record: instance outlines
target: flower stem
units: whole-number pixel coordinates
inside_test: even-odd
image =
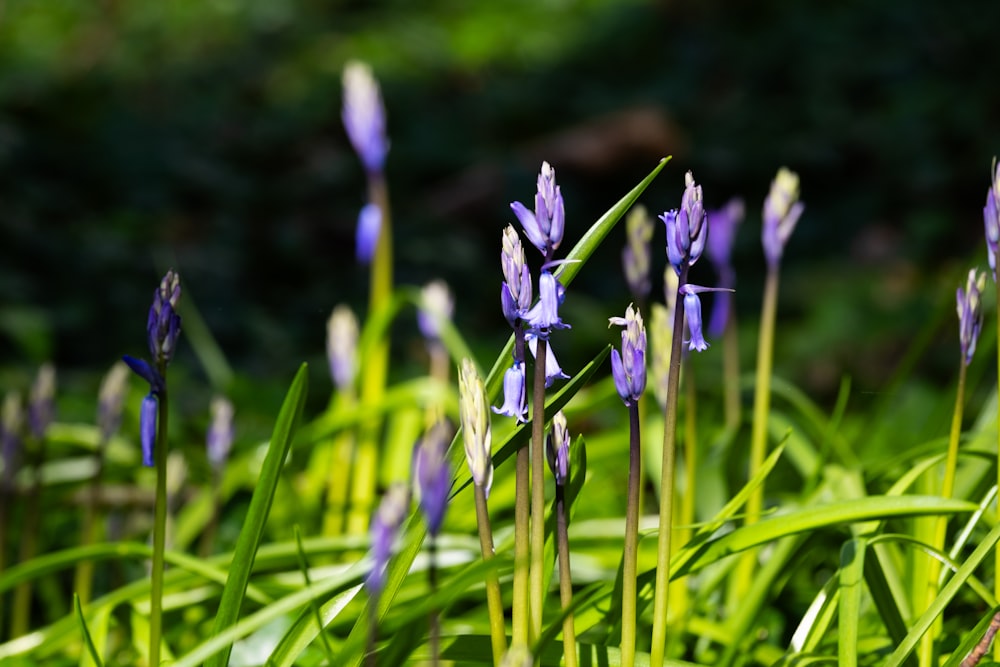
[[[429,613],[429,643],[431,655],[431,667],[437,667],[440,663],[439,657],[440,651],[440,623],[439,612],[436,607],[432,607]],[[428,555],[429,559],[428,574],[428,580],[431,596],[436,595],[438,588],[437,555],[437,541],[435,536],[431,535],[428,542]]]
[[[531,641],[535,641],[541,636],[545,565],[544,561],[545,531],[544,515],[545,511],[544,493],[545,457],[544,433],[545,423],[544,404],[547,345],[546,339],[540,336],[537,341],[533,391],[531,457],[531,502],[530,587]]]
[[[565,614],[563,623],[564,663],[567,667],[576,667],[578,663],[577,656],[574,616],[571,610],[572,604],[572,584],[568,532],[568,519],[565,498],[565,485],[556,485],[556,494],[557,528],[558,552],[558,562],[560,577],[560,596],[562,608]]]
[[[628,478],[626,518],[623,560],[621,664],[625,667],[630,667],[634,664],[636,647],[636,631],[637,589],[636,585],[637,565],[640,475],[639,464],[641,454],[640,441],[640,426],[638,405],[633,401],[628,408],[630,425],[629,470]]]
[[[734,299],[730,298],[727,322],[723,335],[723,374],[724,396],[724,420],[727,430],[735,431],[739,426],[741,419],[741,406],[739,368],[739,356],[738,333]]]
[[[668,613],[669,571],[672,541],[675,464],[676,455],[677,401],[680,373],[684,318],[684,308],[675,307],[668,377],[667,398],[664,427],[660,495],[659,525],[655,585],[650,666],[663,667]],[[688,267],[684,266],[679,277],[678,286],[684,285],[687,281]],[[678,303],[681,297],[677,294]]]
[[[98,445],[95,457],[96,470],[90,484],[85,513],[81,530],[80,545],[85,546],[94,543],[98,511],[98,500],[100,496],[104,465],[104,452],[107,442],[103,437]],[[94,569],[94,561],[90,559],[84,559],[78,562],[74,576],[74,590],[82,607],[90,602]]]
[[[494,664],[499,665],[507,649],[502,598],[497,574],[495,570],[489,570],[485,581],[493,658]],[[481,550],[484,561],[491,561],[494,557],[494,548],[486,497],[484,488],[478,485],[474,485],[474,493],[478,528]]]
[[[684,367],[683,387],[685,394],[685,404],[684,473],[685,482],[683,492],[680,499],[678,537],[678,545],[685,545],[690,541],[695,523],[697,452],[698,447],[697,428],[697,403],[695,375],[692,365],[689,361]],[[677,618],[682,619],[686,618],[688,600],[683,585],[674,588],[674,612]]]
[[[165,386],[158,397],[157,436],[154,446],[154,465],[156,477],[153,535],[153,548],[151,576],[150,625],[150,667],[159,667],[162,629],[162,610],[163,582],[165,563],[164,559],[167,511],[167,486],[166,482],[167,460],[168,394]]]
[[[951,426],[943,480],[941,490],[941,498],[950,499],[953,495],[962,420],[967,367],[963,358],[960,362],[960,368],[956,398]],[[934,642],[940,631],[941,619],[939,616],[921,639],[919,659],[921,667],[928,667],[934,663]],[[939,560],[932,558],[927,569],[927,584],[924,608],[929,607],[937,596],[941,565]],[[943,515],[936,518],[932,546],[939,550],[944,550],[947,530],[947,518]]]
[[[770,267],[766,278],[759,333],[756,377],[748,479],[752,479],[759,471],[766,455],[767,431],[771,393],[771,378],[773,366],[773,351],[779,279],[778,267]],[[751,549],[744,552],[736,569],[736,578],[733,600],[741,600],[751,584],[757,557],[757,550]],[[747,501],[745,525],[753,525],[759,520],[763,505],[764,487],[763,481],[750,495]]]
[[[529,623],[529,603],[528,599],[529,585],[529,543],[528,536],[530,516],[529,509],[530,460],[529,447],[521,447],[517,452],[515,464],[515,515],[514,538],[514,566],[512,598],[512,646],[527,646],[529,641],[528,633]],[[523,364],[525,357],[525,336],[523,327],[515,327],[515,339],[514,360]]]
[[[20,543],[20,562],[25,563],[34,558],[38,551],[39,531],[41,512],[41,498],[43,487],[41,471],[45,458],[45,440],[43,436],[38,442],[38,448],[33,467],[33,481],[27,496],[22,533],[23,537]],[[14,591],[11,633],[11,637],[15,638],[26,634],[30,629],[32,585],[30,580],[18,585]]]
[[[998,497],[1000,499],[1000,286],[995,285],[997,326],[997,378],[998,386],[997,399],[998,403],[997,408],[998,423],[997,433],[998,437],[997,460],[997,475]],[[996,599],[1000,600],[1000,545],[995,550],[995,590],[994,594]],[[996,642],[993,647],[994,661],[1000,662],[1000,642]],[[1000,500],[998,500],[998,508],[1000,508]]]

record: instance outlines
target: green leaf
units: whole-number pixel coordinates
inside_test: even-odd
[[[74,606],[76,615],[79,621],[84,639],[84,642],[89,654],[90,658],[97,667],[104,667],[98,650],[94,644],[93,640],[85,619],[78,595],[74,594]]]
[[[233,556],[229,572],[211,634],[217,636],[235,623],[239,616],[256,554],[262,538],[265,525],[293,435],[302,412],[305,401],[307,382],[307,365],[302,363],[296,375],[281,407],[270,443]],[[230,643],[210,657],[206,663],[207,667],[226,667],[232,647]]]
[[[845,542],[841,550],[839,582],[840,592],[838,634],[839,664],[845,667],[856,667],[858,663],[858,638],[864,577],[864,568],[868,542],[867,538],[855,538]]]

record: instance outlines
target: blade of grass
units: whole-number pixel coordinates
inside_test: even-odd
[[[839,583],[840,590],[838,616],[838,646],[839,664],[845,667],[856,667],[858,663],[858,635],[861,616],[861,606],[864,577],[864,567],[868,544],[867,538],[860,537],[846,541],[841,549]]]
[[[74,594],[74,606],[76,615],[79,621],[83,636],[85,645],[92,661],[98,667],[103,667],[103,663],[101,659],[98,651],[94,643],[85,619],[78,595]]]
[[[239,617],[254,561],[263,533],[265,525],[294,433],[305,403],[307,380],[307,365],[302,363],[280,409],[272,437],[233,556],[228,578],[224,588],[211,634],[217,636],[234,624]],[[232,646],[228,645],[217,653],[211,656],[205,664],[209,667],[226,667]]]

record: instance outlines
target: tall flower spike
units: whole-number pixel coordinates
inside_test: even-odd
[[[45,363],[40,368],[31,389],[28,410],[28,420],[31,431],[35,438],[42,438],[53,420],[55,408],[56,376],[55,367],[50,363]]]
[[[564,373],[555,356],[555,355],[550,343],[546,354],[545,371],[545,386],[549,388],[556,379],[567,379],[571,377]],[[525,333],[525,339],[530,351],[533,356],[537,356],[537,339],[539,338],[530,332]]]
[[[784,248],[805,207],[799,200],[799,176],[783,166],[778,172],[771,185],[770,191],[764,203],[763,212],[762,239],[765,257],[770,267],[776,267],[780,262]]]
[[[513,226],[509,225],[503,230],[501,260],[504,279],[501,290],[501,299],[504,315],[510,325],[515,327],[517,321],[524,318],[531,306],[532,296],[532,285],[522,245],[519,237]]]
[[[419,504],[426,520],[429,534],[434,538],[438,535],[447,507],[447,502],[451,484],[451,474],[446,454],[452,431],[445,421],[439,421],[430,429],[418,443],[414,456],[414,476],[419,494]]]
[[[383,168],[388,148],[385,125],[385,111],[379,87],[369,66],[361,62],[351,61],[346,64],[343,74],[343,87],[344,93],[342,118],[348,137],[368,173],[380,172]]]
[[[530,242],[545,256],[546,260],[551,259],[552,252],[559,247],[563,237],[565,216],[563,199],[555,178],[555,171],[548,162],[543,162],[537,181],[537,190],[535,200],[535,211],[531,212],[520,202],[512,202],[510,205],[521,224]]]
[[[640,399],[646,384],[646,373],[645,360],[647,339],[641,313],[630,304],[626,311],[625,317],[609,317],[609,324],[625,327],[622,333],[622,345],[621,354],[616,348],[611,351],[612,374],[616,389],[627,407]]]
[[[690,332],[689,349],[693,351],[705,351],[709,346],[703,335],[702,326],[701,304],[698,294],[705,292],[732,292],[732,289],[722,288],[709,288],[688,284],[680,287],[679,291],[684,297],[685,318]]]
[[[451,319],[454,309],[454,299],[446,283],[441,280],[435,280],[424,286],[421,291],[420,305],[417,315],[419,329],[425,338],[432,341],[440,339],[442,321]]]
[[[626,232],[627,242],[623,252],[623,268],[627,284],[634,297],[638,299],[644,299],[649,294],[651,287],[650,275],[651,259],[651,251],[650,244],[654,230],[653,222],[644,206],[638,205],[633,208],[626,218]]]
[[[211,420],[206,436],[206,450],[209,463],[216,472],[220,471],[229,457],[234,437],[234,429],[233,424],[234,408],[232,403],[227,398],[220,396],[215,396],[210,403]]]
[[[120,426],[123,404],[127,389],[128,375],[129,370],[127,365],[119,361],[114,363],[103,379],[99,389],[97,419],[97,423],[103,442],[109,440],[117,431]]]
[[[684,265],[693,266],[704,251],[707,241],[708,231],[701,187],[696,184],[690,171],[685,174],[685,190],[683,194],[680,208],[666,212],[659,216],[666,226],[668,261],[676,272],[679,276]]]
[[[501,407],[493,407],[492,409],[495,413],[513,417],[519,422],[526,422],[527,407],[526,402],[526,382],[524,366],[521,362],[515,361],[512,367],[505,371],[503,386],[504,401]]]
[[[554,475],[556,484],[562,487],[568,481],[570,436],[568,431],[566,417],[561,409],[553,416],[551,430],[546,441],[546,453],[549,466]]]
[[[371,597],[378,597],[384,587],[387,568],[397,534],[409,508],[409,494],[405,484],[397,483],[389,487],[382,499],[371,524],[370,535],[373,557],[372,569],[366,581]]]
[[[484,385],[472,361],[464,357],[459,371],[460,415],[466,459],[471,474],[476,485],[484,489],[485,495],[489,496],[493,475],[493,468],[491,456],[491,427],[489,413],[487,409],[488,401]]]
[[[731,288],[735,287],[735,272],[731,263],[731,255],[737,229],[744,217],[744,205],[741,199],[733,198],[721,209],[708,212],[707,219],[710,232],[706,248],[707,254],[719,277],[720,287]],[[731,296],[724,292],[717,295],[714,301],[709,324],[709,333],[713,336],[721,336],[726,328],[730,309]]]
[[[960,326],[960,343],[963,359],[966,366],[971,362],[983,323],[983,317],[981,295],[985,288],[986,276],[973,269],[969,271],[965,291],[960,286],[957,290],[957,310]]]
[[[350,307],[343,305],[338,305],[333,310],[327,322],[327,353],[331,375],[338,391],[345,391],[353,385],[357,371],[357,350],[359,334],[359,327],[357,319]]]
[[[987,192],[986,202],[983,210],[985,233],[987,244],[989,264],[995,282],[997,282],[997,257],[1000,252],[1000,166],[994,158],[991,188]]]

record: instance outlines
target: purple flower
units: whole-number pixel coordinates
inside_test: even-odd
[[[220,471],[228,458],[234,437],[233,419],[234,411],[233,404],[223,396],[215,396],[210,403],[211,422],[206,435],[206,449],[208,460],[215,471]]]
[[[433,538],[439,533],[446,509],[448,497],[451,486],[451,475],[446,453],[451,436],[450,429],[444,421],[438,421],[418,443],[414,456],[414,476],[419,493],[419,504],[427,522],[428,532]]]
[[[568,481],[569,473],[569,456],[570,438],[564,413],[561,409],[553,416],[551,429],[546,440],[546,453],[549,466],[554,475],[556,484],[562,487]]]
[[[643,299],[648,295],[651,288],[650,274],[651,260],[651,252],[650,243],[654,232],[653,223],[644,206],[638,205],[632,209],[626,219],[626,229],[627,243],[623,251],[623,268],[627,283],[632,294],[638,299]]]
[[[703,287],[689,284],[684,284],[679,289],[679,293],[684,296],[685,317],[691,337],[689,341],[689,350],[700,351],[706,350],[709,346],[703,335],[702,327],[701,304],[698,294],[704,292],[732,292],[732,289]]]
[[[799,193],[799,176],[795,173],[783,167],[777,173],[763,207],[762,241],[766,260],[771,268],[776,268],[780,261],[784,248],[804,209],[804,205],[798,201]]]
[[[123,404],[126,393],[129,367],[121,362],[116,362],[107,373],[101,383],[99,391],[97,421],[102,441],[107,442],[118,429],[120,425]]]
[[[489,414],[487,409],[488,401],[484,385],[473,362],[468,358],[463,358],[459,373],[459,406],[466,461],[475,484],[484,490],[484,494],[488,497],[492,482],[493,470],[491,455],[491,426]],[[520,399],[523,405],[523,393]]]
[[[641,314],[630,304],[626,311],[625,317],[609,317],[609,325],[616,325],[624,327],[622,334],[622,346],[621,353],[615,348],[611,353],[612,375],[616,389],[627,407],[640,399],[646,384],[646,368],[645,364],[646,344],[646,334]]]
[[[451,320],[454,309],[454,299],[446,283],[440,280],[436,280],[429,283],[422,288],[420,302],[417,313],[418,327],[425,338],[431,341],[440,340],[441,323],[445,320]]]
[[[989,264],[995,283],[997,279],[997,256],[1000,251],[1000,165],[994,161],[992,182],[987,194],[986,202],[983,211],[985,233],[987,244]]]
[[[659,216],[666,226],[668,260],[679,276],[684,265],[693,266],[700,257],[706,246],[708,231],[701,187],[696,184],[690,171],[685,174],[686,187],[683,194],[680,208],[666,212]]]
[[[530,308],[532,299],[532,285],[521,242],[517,233],[512,226],[508,225],[503,231],[501,260],[504,279],[501,290],[501,302],[505,317],[511,326],[515,326],[518,319],[523,319]]]
[[[371,596],[376,599],[384,587],[387,566],[392,553],[392,547],[401,524],[408,510],[409,504],[409,496],[406,486],[402,484],[395,484],[388,489],[381,502],[371,523],[370,534],[373,556],[373,564],[372,569],[366,581]]]
[[[357,319],[352,310],[346,305],[338,305],[332,312],[327,322],[327,353],[330,370],[336,388],[340,391],[345,391],[353,384],[357,370],[357,350],[359,334],[359,328]]]
[[[369,66],[359,62],[353,61],[346,64],[343,74],[343,85],[344,95],[342,117],[346,132],[350,141],[368,173],[381,172],[388,149],[385,126],[385,112],[378,84],[375,79]]]
[[[549,270],[543,270],[539,278],[539,300],[525,315],[524,319],[528,322],[531,331],[536,332],[539,336],[547,338],[549,330],[570,328],[570,325],[563,323],[559,316],[558,309],[565,297],[565,289]]]
[[[514,365],[505,372],[503,384],[504,402],[502,406],[498,408],[494,406],[492,410],[496,413],[516,418],[517,422],[527,422],[525,416],[527,411],[526,400],[525,371],[522,363],[515,361]]]
[[[28,421],[31,431],[35,438],[40,439],[44,436],[46,431],[53,420],[55,409],[56,374],[54,366],[50,363],[45,363],[40,368],[31,389],[28,407]]]
[[[382,220],[381,209],[375,203],[368,203],[361,209],[358,219],[356,235],[356,256],[359,262],[365,264],[370,263],[375,253],[381,228]]]
[[[535,209],[533,213],[519,202],[512,202],[510,205],[521,224],[530,242],[545,256],[546,260],[551,259],[552,252],[560,246],[564,230],[564,205],[560,190],[555,179],[555,171],[547,162],[543,162],[537,181],[537,192],[535,198]]]
[[[570,377],[563,372],[555,356],[551,343],[546,350],[545,371],[545,387],[550,387],[555,379],[567,379]],[[533,333],[529,332],[525,334],[525,340],[533,357],[537,356],[537,337]]]
[[[742,199],[734,198],[721,209],[708,212],[707,217],[710,232],[706,249],[707,254],[718,274],[720,286],[726,288],[733,288],[735,284],[735,273],[730,259],[737,228],[744,218],[744,205]],[[731,304],[731,296],[727,291],[717,295],[714,301],[709,326],[709,333],[713,336],[721,336],[725,330],[728,320]]]
[[[985,287],[986,276],[973,269],[969,271],[965,291],[959,286],[956,296],[957,306],[960,328],[960,344],[963,360],[966,366],[971,362],[983,323],[983,318],[981,294]]]
[[[142,456],[142,464],[147,467],[154,467],[154,452],[157,435],[158,402],[156,394],[151,393],[144,397],[140,410],[140,440]]]

